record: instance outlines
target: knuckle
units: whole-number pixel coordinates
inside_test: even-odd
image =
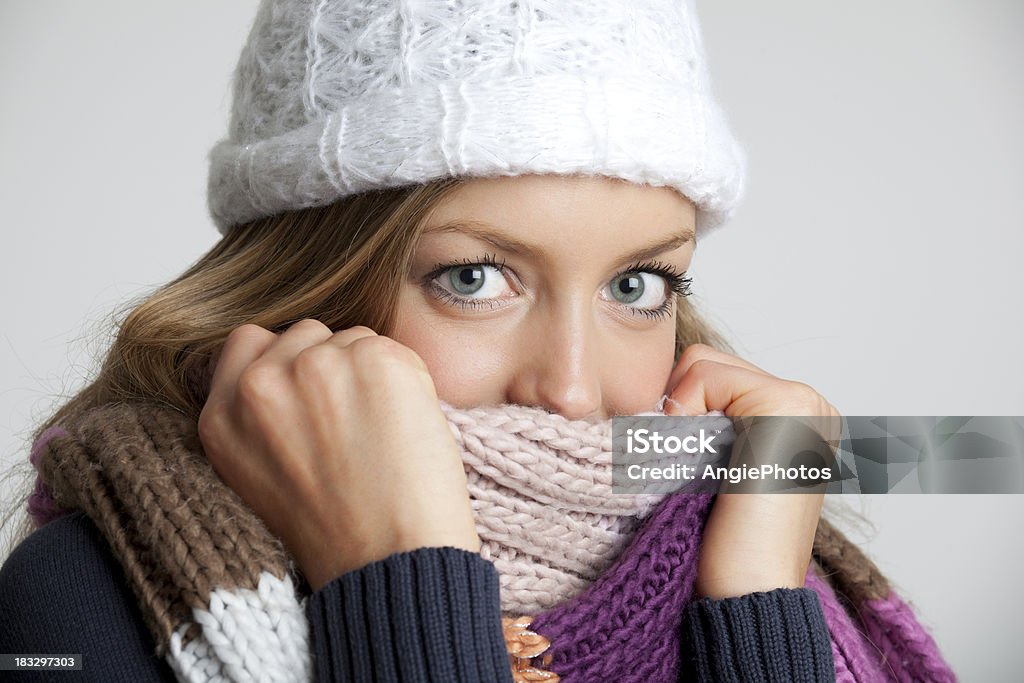
[[[427,364],[419,354],[413,350],[407,347],[405,347],[410,360],[409,362],[418,369],[429,374],[429,370]]]
[[[274,367],[266,363],[253,363],[243,370],[238,379],[237,392],[239,399],[249,403],[257,403],[269,400],[280,392],[283,381],[280,372]]]
[[[393,339],[385,336],[372,336],[360,338],[348,346],[360,368],[373,368],[375,372],[392,371],[412,367],[418,367],[422,366],[422,361],[416,353],[409,348]]]
[[[218,402],[208,402],[201,412],[197,422],[197,431],[201,441],[205,444],[213,443],[218,439],[225,427],[226,419],[226,412],[222,403]]]
[[[708,358],[696,358],[690,366],[690,372],[696,374],[702,374],[710,371],[716,365],[714,361]]]
[[[323,344],[318,344],[304,349],[297,354],[294,360],[294,368],[297,375],[306,378],[320,377],[329,372],[336,371],[341,361],[342,355],[341,350],[334,346]]]
[[[356,325],[349,328],[345,328],[349,331],[365,333],[369,333],[370,336],[379,336],[373,329],[367,326],[363,325]]]
[[[691,365],[702,359],[708,358],[712,350],[710,346],[698,342],[689,345],[685,347],[681,355],[681,360],[688,365]]]
[[[812,414],[817,414],[821,411],[829,408],[827,401],[811,386],[801,381],[790,381],[789,386],[793,396],[802,405],[812,408],[815,412]]]
[[[330,331],[326,325],[320,321],[314,318],[304,318],[292,324],[288,329],[291,330],[295,330],[304,333],[308,332],[310,333],[315,332]]]
[[[818,392],[809,385],[800,381],[793,381],[792,384],[794,391],[806,399],[814,399],[816,403],[820,399]]]
[[[349,346],[353,353],[371,355],[396,354],[398,344],[392,338],[374,335],[360,338],[353,341]]]
[[[273,333],[258,325],[251,323],[247,323],[233,329],[228,335],[226,339],[225,346],[245,346],[262,340],[268,335],[273,335]]]

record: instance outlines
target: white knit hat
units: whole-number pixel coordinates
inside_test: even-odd
[[[711,90],[705,52],[693,0],[263,0],[235,73],[233,107],[229,135],[210,151],[209,208],[218,230],[283,211],[325,205],[351,194],[457,176],[503,176],[536,173],[602,175],[676,189],[696,204],[698,238],[728,220],[743,193],[746,161]]]

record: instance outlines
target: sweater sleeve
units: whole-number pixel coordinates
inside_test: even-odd
[[[314,669],[318,681],[488,681],[512,683],[512,675],[502,629],[498,573],[492,563],[469,551],[451,547],[427,548],[398,553],[336,578],[311,595],[307,605],[314,656]]]
[[[704,598],[691,602],[683,613],[684,675],[681,680],[741,682],[765,681],[813,683],[836,680],[829,632],[817,592],[808,588],[779,588],[773,590],[720,599]]]
[[[307,603],[316,676],[321,681],[387,681],[482,680],[511,683],[512,677],[501,626],[498,573],[493,564],[468,551],[451,548],[424,548],[397,554],[336,578],[311,595]],[[76,512],[44,525],[16,547],[0,569],[0,652],[7,654],[82,654],[82,671],[25,671],[12,675],[12,680],[41,681],[54,679],[148,682],[176,680],[170,665],[155,654],[156,649],[123,571],[98,529],[84,513]]]
[[[49,655],[81,654],[82,670],[0,672],[0,678],[21,681],[78,680],[124,682],[175,681],[171,667],[155,654],[156,649],[122,570],[96,526],[82,513],[74,513],[53,521],[38,529],[14,549],[0,570],[0,652],[7,654]]]

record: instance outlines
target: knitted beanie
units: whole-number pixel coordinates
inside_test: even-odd
[[[745,157],[713,95],[694,0],[263,0],[234,75],[233,107],[228,135],[210,151],[209,208],[218,230],[290,210],[327,205],[350,194],[456,177],[538,174],[603,175],[642,184],[674,187],[697,206],[697,237],[723,224],[732,214],[744,190]]]

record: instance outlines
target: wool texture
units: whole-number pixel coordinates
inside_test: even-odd
[[[211,216],[222,235],[233,226],[286,211],[325,205],[351,194],[461,176],[510,176],[526,174],[604,175],[641,184],[673,187],[695,203],[697,239],[729,220],[744,193],[746,159],[713,92],[694,0],[455,0],[365,0],[357,1],[263,0],[234,73],[232,110],[228,133],[209,153],[208,201]]]
[[[680,676],[682,611],[692,601],[701,534],[713,501],[712,493],[611,494],[611,420],[570,420],[536,407],[512,406],[460,409],[441,403],[463,457],[482,550],[500,572],[503,613],[532,615],[531,629],[552,642],[543,665],[569,683],[603,680],[676,682]],[[158,649],[182,681],[239,680],[307,681],[311,679],[310,636],[304,610],[309,592],[282,544],[243,501],[218,478],[203,453],[195,421],[163,405],[141,403],[113,403],[91,409],[42,434],[30,454],[39,476],[28,508],[38,526],[72,510],[84,510],[100,529],[125,570]],[[830,636],[838,681],[955,681],[930,635],[869,559],[823,518],[819,522],[805,584],[820,599]]]

